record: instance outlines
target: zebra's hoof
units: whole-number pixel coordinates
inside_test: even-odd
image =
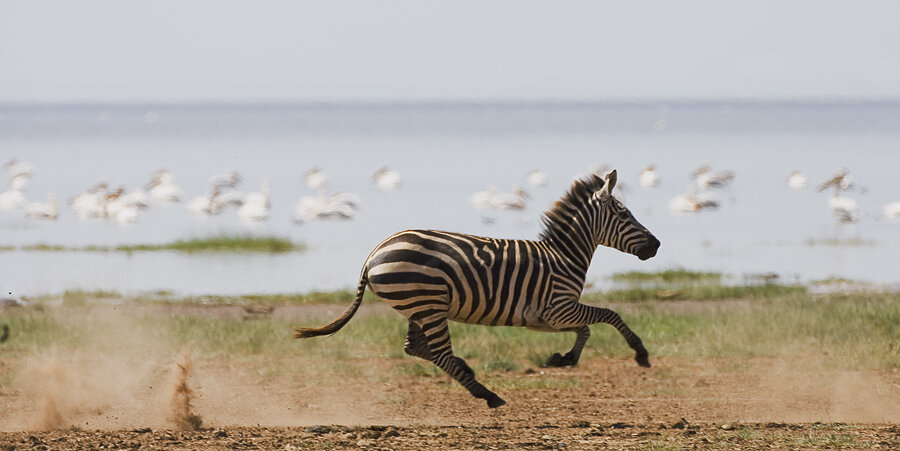
[[[644,354],[646,355],[636,355],[635,359],[639,365],[639,366],[647,368],[651,367],[651,365],[649,361],[648,355]]]
[[[562,367],[573,366],[577,364],[577,361],[568,354],[564,356],[557,353],[553,353],[547,360],[544,365],[546,367]]]
[[[496,408],[506,404],[506,402],[498,396],[497,395],[493,395],[490,397],[486,399],[489,408]]]

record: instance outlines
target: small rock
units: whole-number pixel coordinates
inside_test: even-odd
[[[734,430],[735,428],[735,426],[729,423],[727,423],[722,425],[719,427],[723,430]]]
[[[686,429],[688,425],[689,424],[687,420],[681,417],[680,421],[679,421],[672,425],[672,428],[677,429]]]

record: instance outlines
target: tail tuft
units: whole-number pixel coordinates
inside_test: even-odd
[[[317,329],[311,328],[307,328],[295,327],[295,332],[293,336],[295,338],[308,338],[320,335],[322,335],[317,333]]]
[[[367,278],[364,271],[360,281],[354,302],[349,306],[341,316],[330,323],[324,326],[317,328],[307,328],[295,327],[294,338],[307,338],[324,335],[330,335],[335,333],[343,327],[351,318],[356,312],[362,302],[363,296],[367,283]]]

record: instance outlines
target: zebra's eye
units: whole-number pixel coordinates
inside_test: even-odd
[[[617,214],[618,219],[624,221],[628,220],[628,215],[627,211],[618,211]]]

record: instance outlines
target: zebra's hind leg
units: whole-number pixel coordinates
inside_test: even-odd
[[[464,360],[453,355],[446,316],[442,315],[436,318],[432,316],[419,322],[419,324],[427,342],[432,362],[456,380],[474,396],[485,400],[490,408],[495,408],[507,404],[504,400],[486,388],[475,379],[474,371],[468,366]]]
[[[576,332],[577,336],[572,349],[566,355],[560,355],[559,353],[555,353],[549,357],[545,364],[546,367],[558,367],[575,366],[578,362],[583,349],[590,335],[590,330],[588,326],[583,326],[569,330]]]
[[[432,361],[432,357],[425,334],[423,333],[421,329],[414,321],[410,320],[408,332],[404,346],[404,351],[409,355],[421,358],[428,361]]]

